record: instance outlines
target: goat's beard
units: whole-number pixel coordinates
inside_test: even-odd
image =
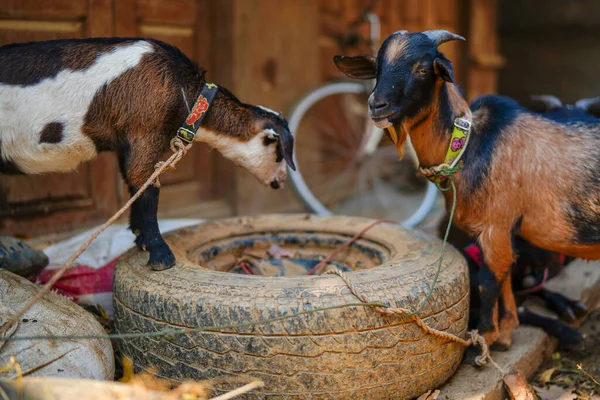
[[[397,151],[399,155],[399,160],[402,160],[404,156],[404,147],[407,140],[408,133],[405,129],[401,129],[400,126],[395,126],[392,124],[386,128],[390,136],[396,147]]]

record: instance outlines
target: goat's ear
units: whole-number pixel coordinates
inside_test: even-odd
[[[435,74],[443,79],[448,82],[454,83],[454,74],[453,67],[450,61],[444,58],[436,58],[433,63]]]
[[[347,56],[336,55],[334,58],[334,62],[339,69],[346,75],[351,78],[358,79],[372,79],[376,77],[376,57],[369,55]]]

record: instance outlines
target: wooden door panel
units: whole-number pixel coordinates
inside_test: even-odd
[[[115,209],[116,205],[115,165],[114,156],[103,155],[95,161],[83,164],[74,173],[61,173],[30,176],[18,176],[0,175],[0,234],[12,234],[16,233],[39,234],[67,228],[76,223],[91,223],[103,218]],[[78,0],[26,1],[0,0],[0,45],[13,43],[92,36],[111,36],[111,26],[106,24],[106,16],[112,14],[112,2],[105,0]]]
[[[46,40],[63,39],[75,37],[83,37],[84,33],[84,27],[82,23],[77,21],[26,21],[0,20],[0,45],[13,43]]]
[[[137,7],[139,20],[146,24],[165,25],[171,27],[184,26],[193,28],[197,20],[197,14],[201,3],[207,1],[185,0],[171,0],[167,1],[155,0],[137,0]]]
[[[73,21],[86,19],[88,12],[88,6],[89,0],[26,0],[2,0],[0,3],[0,18],[5,19],[18,20],[22,19],[31,20],[47,21],[52,20],[68,20]]]

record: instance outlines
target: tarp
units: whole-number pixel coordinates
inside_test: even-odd
[[[114,267],[120,256],[134,246],[135,237],[126,224],[116,224],[109,227],[96,239],[92,243],[53,287],[53,291],[83,305],[100,305],[112,319],[113,314],[112,295],[112,284]],[[98,226],[68,239],[54,244],[43,250],[49,256],[49,265],[34,277],[34,282],[42,284],[46,283],[99,227]],[[159,229],[163,233],[184,227],[202,223],[203,219],[165,219],[159,221]]]

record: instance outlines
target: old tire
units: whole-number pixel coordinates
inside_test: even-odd
[[[265,388],[249,394],[244,398],[321,398],[410,399],[440,385],[448,379],[460,364],[464,348],[453,342],[445,342],[423,332],[419,327],[398,317],[384,317],[368,307],[355,306],[318,312],[259,326],[222,329],[218,332],[191,333],[167,338],[134,338],[120,341],[122,353],[132,358],[137,369],[156,367],[161,376],[177,380],[204,379],[230,375],[258,378],[264,381]],[[310,253],[316,245],[325,255],[373,221],[355,217],[322,217],[299,215],[268,215],[218,220],[171,232],[164,236],[177,257],[177,265],[168,271],[153,272],[146,265],[148,255],[133,249],[120,258],[115,271],[114,295],[116,327],[119,332],[153,332],[170,328],[227,325],[263,320],[304,311],[358,302],[338,276],[264,277],[221,272],[197,266],[215,267],[241,248],[267,247],[274,242]],[[370,230],[348,251],[340,253],[334,260],[354,259],[366,269],[348,273],[351,280],[371,300],[414,310],[424,298],[435,273],[442,244],[438,239],[391,224],[379,224]],[[455,249],[448,248],[436,288],[420,315],[429,326],[466,338],[469,298],[468,272],[465,260]],[[240,384],[217,387],[223,392]]]

